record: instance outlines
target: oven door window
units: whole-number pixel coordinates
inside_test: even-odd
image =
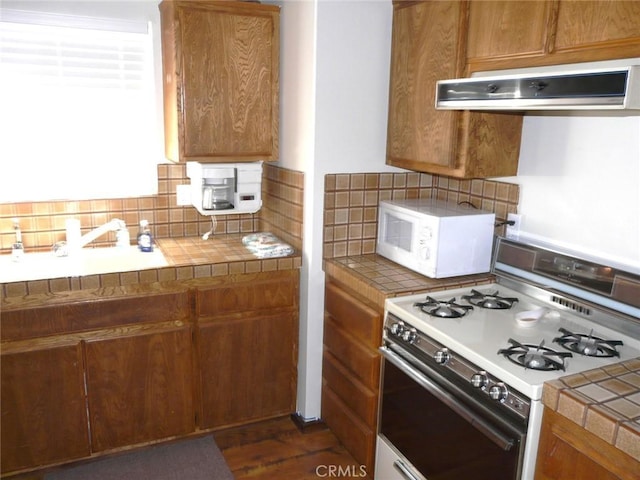
[[[380,431],[406,458],[417,470],[429,480],[456,480],[460,479],[489,480],[513,480],[517,478],[519,468],[521,441],[518,435],[513,435],[513,445],[507,450],[482,433],[468,421],[390,362],[386,360],[384,367],[383,395]]]

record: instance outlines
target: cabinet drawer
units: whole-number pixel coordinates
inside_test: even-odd
[[[373,478],[375,451],[375,431],[370,428],[357,418],[330,388],[323,388],[322,397],[322,418],[332,431],[358,463],[365,465],[369,478]]]
[[[247,275],[245,281],[233,282],[225,282],[218,285],[199,287],[197,294],[197,316],[220,316],[240,313],[245,314],[252,312],[260,312],[297,306],[297,271],[295,272],[276,272],[251,276]]]
[[[364,385],[376,391],[379,387],[380,361],[380,356],[376,350],[367,348],[350,336],[348,332],[341,328],[331,316],[325,314],[324,343],[327,349],[351,372],[364,383]]]
[[[335,284],[327,284],[325,291],[325,310],[329,312],[334,318],[338,320],[342,328],[343,328],[360,339],[367,345],[373,348],[380,347],[382,332],[382,314],[339,289]]]
[[[377,416],[378,400],[377,390],[373,390],[365,386],[357,379],[326,349],[323,358],[323,382],[365,423],[373,430],[375,430]]]
[[[29,306],[19,309],[2,311],[1,340],[22,340],[53,335],[73,333],[125,325],[181,320],[187,320],[189,316],[189,294],[187,288],[181,288],[177,291],[157,292],[143,292],[142,286],[139,292],[130,295],[106,296],[89,296],[84,292],[79,292],[67,303],[57,303]]]

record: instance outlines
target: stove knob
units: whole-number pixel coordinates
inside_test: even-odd
[[[450,361],[451,357],[450,352],[449,354],[448,349],[444,348],[435,353],[434,358],[437,364],[444,365]]]
[[[504,383],[498,383],[494,385],[489,389],[489,395],[492,399],[500,402],[504,402],[508,396],[508,389]]]
[[[397,336],[401,336],[405,329],[403,324],[401,323],[394,323],[391,327],[391,333]]]
[[[417,334],[415,329],[406,329],[402,334],[402,339],[407,342],[411,344],[415,343],[415,342],[417,338]]]
[[[489,381],[487,374],[483,371],[479,371],[481,372],[476,373],[471,377],[470,381],[473,387],[483,389],[488,385]]]

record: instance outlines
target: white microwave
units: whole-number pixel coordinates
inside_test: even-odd
[[[495,213],[475,209],[471,206],[432,199],[414,199],[410,200],[382,201],[379,204],[378,219],[378,229],[376,253],[419,273],[432,278],[441,278],[488,272],[490,268],[494,235],[495,221]]]

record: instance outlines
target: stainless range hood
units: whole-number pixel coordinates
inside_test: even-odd
[[[532,110],[640,110],[640,65],[616,68],[570,71],[480,76],[468,78],[438,81],[436,88],[436,109],[455,110],[527,111]]]

